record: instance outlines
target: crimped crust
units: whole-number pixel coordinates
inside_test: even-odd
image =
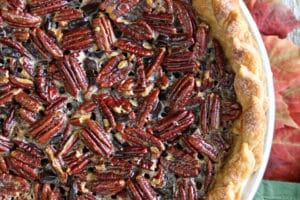
[[[266,97],[264,75],[261,58],[258,53],[257,46],[253,37],[249,30],[247,22],[241,12],[238,0],[193,0],[193,4],[195,8],[208,22],[211,26],[213,36],[219,40],[224,50],[229,63],[236,75],[234,85],[237,98],[241,104],[243,109],[242,115],[235,122],[233,126],[233,132],[238,135],[235,139],[232,150],[224,162],[224,164],[219,170],[215,178],[214,183],[206,198],[215,200],[222,199],[240,199],[240,194],[242,186],[250,175],[259,167],[262,161],[262,155],[266,125]]]

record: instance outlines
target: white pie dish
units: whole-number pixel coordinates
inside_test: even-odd
[[[266,50],[260,33],[257,27],[255,22],[243,0],[240,0],[240,4],[242,12],[249,26],[249,28],[255,39],[258,45],[258,49],[262,59],[265,75],[266,88],[268,101],[268,109],[266,114],[267,116],[267,127],[265,136],[265,140],[263,154],[263,161],[261,166],[257,170],[257,171],[252,174],[247,181],[244,186],[241,195],[241,200],[252,200],[254,197],[262,179],[268,162],[271,149],[274,129],[275,113],[275,99],[273,81],[273,77],[269,60],[268,55]]]

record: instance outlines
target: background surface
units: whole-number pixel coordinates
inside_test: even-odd
[[[282,0],[283,4],[290,8],[293,12],[298,20],[299,18],[300,20],[300,1],[298,0]],[[294,29],[291,33],[288,34],[288,39],[294,42],[295,44],[300,45],[300,28],[296,28],[298,29]]]

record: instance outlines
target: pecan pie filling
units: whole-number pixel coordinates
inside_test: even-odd
[[[101,1],[29,0],[15,0],[1,2],[0,34],[0,199],[100,199],[204,199],[212,184],[214,175],[222,166],[222,162],[230,150],[233,134],[231,129],[232,123],[241,113],[242,109],[236,98],[233,86],[234,74],[228,65],[221,45],[212,36],[209,24],[194,10],[189,0],[107,0]]]

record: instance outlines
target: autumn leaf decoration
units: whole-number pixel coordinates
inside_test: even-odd
[[[285,39],[287,35],[291,30],[300,26],[300,21],[296,19],[291,10],[282,5],[278,1],[272,0],[247,0],[246,3],[262,35],[269,57],[273,74],[276,100],[276,113],[275,130],[270,159],[267,168],[264,178],[267,179],[300,182],[300,47]]]
[[[280,39],[275,36],[264,37],[264,42],[268,52],[274,77],[276,100],[276,115],[274,139],[270,159],[265,176],[266,179],[291,181],[300,182],[300,47],[285,39]]]
[[[249,9],[262,35],[276,35],[280,38],[286,38],[288,33],[293,29],[300,26],[300,21],[297,20],[291,10],[286,7],[277,1],[275,0],[248,0],[247,3]]]

